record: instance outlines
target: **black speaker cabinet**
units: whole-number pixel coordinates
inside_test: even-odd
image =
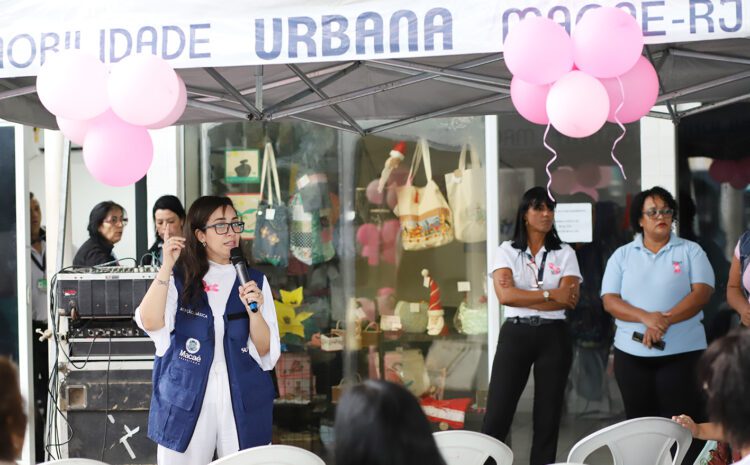
[[[66,415],[72,433],[68,446],[68,457],[80,457],[101,460],[109,464],[156,464],[156,444],[147,437],[149,407],[152,387],[151,378],[151,362],[89,362],[81,371],[69,365],[65,367],[66,374],[60,386],[60,408]]]

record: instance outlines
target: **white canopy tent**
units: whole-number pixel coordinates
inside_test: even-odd
[[[155,53],[167,59],[178,71],[188,86],[189,106],[179,123],[236,120],[274,121],[284,118],[297,118],[363,134],[374,133],[431,117],[450,115],[481,115],[513,110],[508,97],[510,75],[502,59],[502,38],[525,15],[541,14],[557,20],[570,31],[585,11],[603,4],[629,9],[643,26],[648,53],[660,74],[662,89],[659,102],[667,105],[670,112],[651,115],[673,120],[750,97],[744,80],[750,77],[750,49],[746,38],[750,33],[750,13],[741,0],[678,0],[645,2],[517,0],[432,1],[416,0],[405,7],[400,1],[312,1],[284,0],[273,2],[229,0],[216,7],[200,1],[124,2],[81,0],[60,3],[48,0],[3,1],[0,28],[0,118],[46,128],[56,128],[55,120],[39,103],[34,92],[34,76],[49,53],[68,47],[84,48],[110,64],[132,53]],[[684,111],[675,110],[675,103],[698,102],[704,106]],[[393,120],[369,127],[367,119]]]

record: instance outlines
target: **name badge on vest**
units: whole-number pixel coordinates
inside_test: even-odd
[[[42,292],[46,292],[47,288],[47,280],[46,278],[42,278],[37,281],[37,287],[38,291]]]

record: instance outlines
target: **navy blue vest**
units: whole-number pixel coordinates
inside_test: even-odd
[[[163,356],[155,358],[153,373],[153,388],[148,425],[148,437],[164,447],[183,453],[190,443],[202,406],[214,353],[215,338],[213,316],[206,293],[202,292],[200,307],[186,306],[182,301],[183,283],[179,272],[174,272],[175,283],[179,296],[174,329],[170,336],[171,340],[170,347]],[[249,316],[238,294],[239,280],[236,280],[228,299],[224,317],[225,331],[223,344],[229,378],[230,391],[240,450],[271,443],[273,401],[275,393],[270,373],[263,370],[250,355],[247,346],[249,334]],[[250,279],[262,286],[264,278],[263,273],[248,268]]]

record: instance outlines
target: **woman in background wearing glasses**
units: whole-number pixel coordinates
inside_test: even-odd
[[[203,465],[211,462],[215,452],[221,457],[252,447],[271,443],[272,410],[275,393],[270,373],[280,355],[280,341],[272,292],[264,274],[248,268],[249,281],[242,286],[230,258],[232,249],[239,246],[244,225],[229,198],[206,196],[196,200],[189,209],[186,221],[186,237],[164,235],[162,266],[135,314],[136,323],[149,334],[156,347],[153,380],[153,392],[149,415],[148,437],[158,443],[157,462],[161,465],[170,464]]]
[[[572,346],[565,318],[565,310],[574,308],[578,301],[581,276],[575,253],[570,246],[561,242],[554,225],[554,204],[543,187],[535,187],[524,193],[517,212],[513,240],[504,242],[496,251],[490,271],[498,299],[505,308],[505,322],[501,329],[491,375],[483,432],[502,441],[506,440],[518,402],[533,365],[535,385],[533,421],[533,438],[530,461],[531,465],[541,465],[555,462],[559,427],[565,388],[572,359]]]
[[[617,249],[608,262],[602,282],[601,293],[605,309],[616,318],[614,362],[615,376],[623,398],[627,419],[648,416],[670,417],[684,413],[700,421],[705,421],[695,370],[699,359],[707,345],[701,308],[707,303],[714,288],[714,273],[705,253],[698,244],[678,237],[672,231],[678,206],[672,195],[662,187],[654,187],[636,195],[632,203],[630,215],[631,226],[636,235],[633,241]],[[703,446],[703,442],[694,441],[683,463],[692,463]]]
[[[106,264],[111,265],[117,265],[117,260],[112,251],[115,244],[121,240],[124,228],[128,222],[125,211],[122,206],[112,201],[104,201],[94,206],[90,213],[88,226],[89,238],[83,243],[74,257],[73,264],[77,266],[93,266]]]

